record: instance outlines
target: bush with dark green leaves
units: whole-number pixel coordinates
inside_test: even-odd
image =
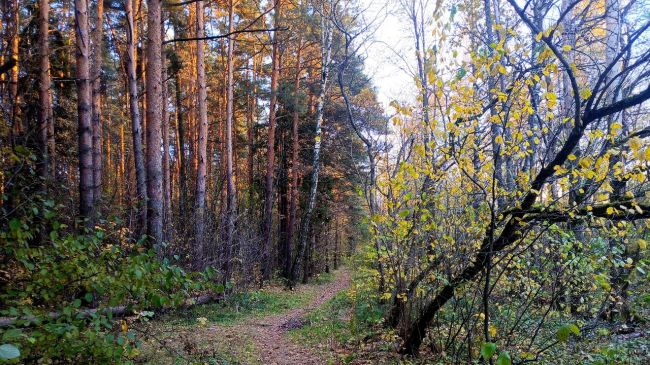
[[[215,289],[209,287],[211,273],[190,273],[164,259],[158,259],[153,251],[146,248],[144,240],[134,241],[129,239],[130,232],[119,228],[119,224],[107,222],[91,231],[79,234],[57,220],[55,204],[50,201],[32,201],[29,207],[22,206],[20,214],[2,223],[0,234],[0,260],[2,264],[0,279],[0,314],[3,324],[0,330],[0,362],[10,363],[43,361],[59,363],[127,363],[138,354],[139,339],[124,321],[113,317],[114,312],[134,314],[145,319],[153,314],[153,309],[179,306],[194,293]]]

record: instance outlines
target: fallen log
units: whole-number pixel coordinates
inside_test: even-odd
[[[143,311],[153,311],[157,310],[161,313],[171,309],[178,309],[189,308],[196,305],[206,304],[212,302],[217,302],[223,298],[223,294],[206,294],[186,299],[180,306],[170,306],[159,308],[152,308],[137,310],[131,306],[125,305],[101,308],[92,308],[82,309],[73,314],[82,319],[91,317],[98,313],[106,315],[110,314],[115,317],[123,317],[133,315]],[[55,321],[65,315],[60,312],[51,312],[43,316],[34,316],[34,315],[19,317],[0,317],[0,328],[5,328],[13,326],[18,321],[24,321],[20,327],[29,327],[45,320],[50,321]]]

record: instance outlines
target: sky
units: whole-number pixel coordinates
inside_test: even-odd
[[[388,105],[392,100],[406,101],[414,99],[415,89],[413,79],[406,69],[410,66],[405,63],[404,58],[412,64],[414,58],[412,47],[411,31],[404,21],[404,15],[395,11],[398,7],[393,0],[360,0],[361,4],[365,8],[364,15],[368,23],[377,17],[376,30],[364,50],[365,56],[365,71],[372,79],[378,93],[378,98],[386,110],[390,109]]]

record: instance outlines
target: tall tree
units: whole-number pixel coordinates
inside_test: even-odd
[[[162,255],[163,228],[162,154],[161,147],[162,93],[162,0],[153,0],[148,3],[147,18],[146,80],[146,170],[147,182],[148,216],[147,233],[150,238],[157,253]]]
[[[310,227],[312,216],[316,203],[320,166],[320,161],[322,138],[322,126],[324,111],[325,98],[327,91],[329,76],[329,70],[331,57],[333,29],[329,19],[326,19],[325,6],[324,1],[321,5],[321,25],[320,29],[321,35],[320,83],[315,116],[315,131],[313,152],[311,164],[311,183],[305,212],[302,220],[299,238],[298,253],[293,261],[291,273],[291,284],[293,285],[296,281],[297,276],[300,270],[301,262],[306,258],[307,240],[309,239]]]
[[[204,37],[204,5],[202,0],[196,1],[196,36],[197,40],[196,51],[197,93],[198,144],[197,159],[198,157],[195,202],[196,209],[195,240],[195,255],[194,260],[196,268],[202,266],[204,253],[205,239],[206,180],[207,150],[208,131],[207,110],[207,98],[205,74]]]
[[[140,227],[142,233],[146,230],[147,222],[147,211],[146,207],[147,195],[147,188],[143,141],[143,136],[141,116],[138,101],[138,88],[136,70],[137,59],[136,58],[136,30],[134,22],[134,6],[135,0],[125,0],[126,24],[126,52],[125,57],[127,76],[127,85],[129,97],[129,106],[132,131],[133,146],[134,152],[133,151],[136,179],[137,205]]]
[[[103,0],[96,1],[95,16],[95,26],[92,32],[92,55],[91,78],[92,110],[91,118],[92,120],[92,145],[93,167],[93,196],[95,209],[99,209],[99,203],[101,199],[102,189],[103,158],[102,143],[102,138],[103,128],[102,124],[101,95],[101,73],[103,58],[103,32],[104,4]]]
[[[280,68],[280,51],[279,32],[273,32],[273,40],[271,82],[271,93],[269,105],[269,121],[267,141],[267,162],[265,182],[264,219],[262,233],[262,253],[261,257],[262,279],[266,280],[270,279],[272,266],[271,254],[272,238],[273,215],[274,190],[273,186],[275,163],[275,142],[277,97]],[[281,0],[275,0],[274,28],[278,29],[281,13]]]
[[[48,178],[54,174],[54,137],[52,131],[53,118],[50,69],[49,26],[49,0],[39,0],[39,15],[38,19],[39,27],[39,50],[40,54],[39,85],[39,134],[42,154],[41,169],[41,177]]]
[[[299,130],[300,112],[298,107],[300,95],[299,91],[300,85],[300,78],[302,63],[302,53],[303,43],[302,36],[299,36],[296,57],[296,68],[294,78],[294,108],[292,118],[292,138],[291,165],[289,187],[289,213],[287,234],[285,240],[284,254],[286,255],[283,261],[284,264],[283,273],[284,278],[289,278],[291,269],[292,247],[294,239],[298,201],[298,186],[299,170],[298,166],[299,160]]]
[[[224,270],[226,281],[230,275],[230,262],[232,254],[232,248],[234,240],[236,208],[236,194],[233,173],[233,124],[234,112],[233,108],[234,70],[234,53],[235,35],[228,36],[227,63],[227,95],[226,118],[226,172],[227,194],[226,229],[226,249],[225,266]],[[233,0],[229,0],[228,32],[231,34],[234,32],[234,5]]]
[[[86,227],[93,227],[92,217],[94,213],[93,184],[92,128],[92,117],[90,67],[89,59],[90,45],[88,17],[88,5],[86,0],[75,0],[76,59],[77,108],[78,114],[78,125],[77,129],[78,137],[79,181],[79,208],[80,218],[85,220]]]

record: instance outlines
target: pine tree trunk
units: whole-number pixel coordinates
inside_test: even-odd
[[[51,134],[53,121],[51,85],[50,67],[49,54],[50,56],[49,43],[49,0],[39,0],[39,43],[40,59],[39,82],[39,134],[42,154],[41,167],[41,177],[47,180],[54,176],[53,160],[54,150],[54,136]]]
[[[142,124],[140,110],[138,100],[138,90],[136,70],[136,63],[137,65],[135,46],[136,41],[136,30],[134,24],[134,9],[133,5],[135,0],[125,0],[126,24],[126,65],[130,115],[132,127],[133,150],[136,179],[137,203],[140,233],[144,233],[147,225],[147,211],[146,206],[147,196],[146,173],[145,167]],[[122,171],[124,174],[125,170],[123,165]],[[122,152],[124,149],[122,145]],[[122,157],[125,158],[124,153]]]
[[[95,27],[92,32],[92,67],[91,71],[92,103],[92,145],[93,167],[93,196],[95,209],[98,210],[102,192],[103,155],[102,150],[102,131],[101,108],[101,77],[103,41],[103,23],[104,7],[103,0],[96,1],[96,8]],[[99,214],[97,210],[95,214]]]
[[[18,118],[20,103],[18,92],[19,60],[19,48],[20,36],[19,32],[20,12],[20,6],[18,0],[9,0],[5,6],[6,18],[7,45],[9,49],[9,56],[14,63],[9,72],[8,97],[6,101],[9,123],[12,128],[11,132],[15,135],[19,135],[23,133],[25,129],[23,123]]]
[[[298,202],[298,176],[299,146],[299,124],[300,118],[298,106],[299,100],[300,77],[302,62],[302,37],[299,38],[296,60],[296,69],[294,79],[294,109],[292,117],[292,157],[289,187],[290,200],[288,226],[285,247],[285,265],[283,269],[283,277],[289,279],[291,269],[292,249],[295,234],[296,218]]]
[[[248,173],[248,208],[250,211],[252,217],[254,217],[254,161],[256,148],[255,147],[255,126],[257,111],[256,113],[257,103],[257,64],[256,62],[257,58],[253,55],[251,75],[252,88],[251,92],[248,96],[249,100],[248,101],[249,107],[247,125],[247,139],[248,153],[247,157]],[[255,46],[253,49],[253,54],[255,54]]]
[[[89,44],[88,6],[86,0],[75,0],[76,57],[76,82],[77,86],[78,134],[79,178],[79,206],[80,218],[85,220],[84,224],[88,229],[93,227],[94,202],[93,195],[93,165],[92,146],[91,85],[90,81]]]
[[[159,256],[162,254],[163,230],[163,204],[162,181],[161,127],[162,113],[162,40],[161,35],[162,1],[158,0],[148,2],[147,20],[148,28],[146,56],[146,149],[148,216],[147,233],[152,241],[154,248]]]
[[[198,94],[197,107],[198,131],[197,172],[195,201],[196,211],[194,264],[198,268],[202,267],[204,256],[205,234],[205,215],[206,193],[207,136],[208,134],[207,111],[206,98],[207,100],[205,74],[204,45],[204,40],[198,40],[196,52],[197,88]],[[204,37],[204,5],[202,0],[196,1],[196,37],[200,38]]]
[[[172,229],[172,225],[171,214],[172,210],[171,201],[171,182],[170,159],[170,150],[169,121],[168,108],[167,110],[168,100],[167,67],[166,58],[164,48],[161,55],[162,59],[162,102],[163,100],[162,117],[163,156],[162,160],[163,168],[163,212],[164,216],[163,220],[164,228],[164,237],[167,242],[171,241]],[[163,37],[164,35],[164,28],[163,30]]]
[[[228,64],[227,85],[226,129],[226,172],[227,194],[226,229],[226,249],[225,266],[224,270],[226,281],[230,275],[230,262],[232,255],[232,248],[234,241],[235,226],[236,206],[236,194],[233,173],[233,120],[234,116],[233,103],[233,95],[234,83],[233,79],[234,69],[234,58],[233,54],[235,41],[233,36],[229,36],[228,41],[227,60]],[[233,0],[230,0],[229,9],[229,33],[234,32],[234,9]]]
[[[185,143],[186,145],[185,136],[185,130],[183,118],[183,110],[182,95],[181,80],[179,71],[177,69],[175,76],[175,90],[176,112],[176,126],[178,150],[179,167],[179,210],[182,211],[187,208],[187,164]]]
[[[280,61],[280,56],[278,36],[278,32],[275,32],[273,36],[272,64],[271,85],[271,94],[269,106],[269,125],[267,141],[267,166],[265,180],[265,192],[262,252],[261,258],[262,278],[264,281],[270,279],[272,267],[271,253],[272,237],[273,211],[274,192],[273,185],[275,162],[275,140],[276,118],[276,110]],[[280,0],[275,0],[274,28],[278,28],[281,11],[281,4]]]

